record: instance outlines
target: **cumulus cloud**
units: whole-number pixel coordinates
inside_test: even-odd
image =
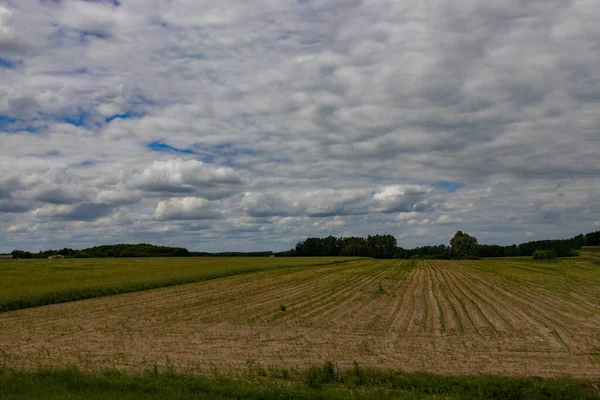
[[[58,205],[60,206],[49,205],[38,208],[32,211],[32,214],[36,217],[43,219],[72,220],[75,221],[92,221],[110,214],[114,209],[113,205],[98,203],[85,202],[73,205]]]
[[[25,0],[5,2],[0,9],[0,229],[8,234],[0,240],[0,250],[139,240],[195,246],[200,236],[205,247],[213,250],[284,248],[307,235],[350,232],[361,235],[386,231],[402,238],[404,246],[446,242],[457,226],[489,243],[512,243],[534,237],[564,237],[594,229],[600,219],[598,174],[600,78],[598,74],[600,35],[598,6],[590,1],[413,2],[404,0],[271,2],[193,1],[130,0],[117,2],[65,2]],[[13,226],[37,226],[35,230],[8,229]],[[436,222],[436,230],[427,231],[424,226]]]
[[[0,51],[7,52],[12,52],[18,49],[18,44],[16,36],[13,27],[13,12],[9,9],[3,6],[0,6]]]
[[[253,217],[291,216],[303,215],[310,217],[329,217],[353,215],[363,215],[371,213],[386,213],[401,212],[397,218],[402,218],[403,214],[415,215],[419,212],[407,210],[422,210],[424,195],[434,190],[425,186],[407,185],[405,186],[394,186],[377,189],[326,189],[303,191],[288,191],[277,193],[246,193],[240,204],[241,210]]]
[[[437,218],[435,222],[438,224],[456,224],[463,221],[463,217],[455,217],[445,214]]]
[[[200,161],[175,159],[166,161],[156,161],[139,173],[134,174],[132,178],[132,184],[143,191],[167,193],[197,193],[201,196],[210,199],[226,197],[236,192],[236,187],[244,182],[238,173],[229,168],[209,166]]]
[[[420,185],[396,185],[387,187],[381,191],[373,195],[373,200],[375,204],[375,209],[379,211],[388,213],[397,212],[408,213],[414,210],[420,211],[424,211],[430,206],[425,200],[426,194],[433,192],[432,188]]]
[[[197,220],[217,218],[219,215],[211,206],[209,201],[205,199],[192,197],[186,197],[182,198],[172,198],[168,200],[163,200],[159,202],[153,216],[161,220]]]
[[[30,209],[27,204],[19,203],[21,202],[12,201],[0,200],[0,212],[5,213],[21,213],[29,210]]]

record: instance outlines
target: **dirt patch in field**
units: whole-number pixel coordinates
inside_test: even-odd
[[[594,304],[578,305],[563,289],[553,292],[546,279],[537,281],[539,273],[519,270],[527,278],[518,283],[486,272],[476,264],[438,261],[382,261],[369,260],[337,266],[270,271],[181,286],[42,307],[0,314],[0,366],[55,366],[69,363],[93,370],[109,367],[137,370],[169,365],[178,369],[208,372],[215,367],[224,372],[246,368],[249,363],[290,368],[307,367],[330,360],[342,367],[350,367],[356,360],[360,365],[407,371],[425,371],[444,374],[503,374],[552,377],[566,375],[582,378],[600,379],[600,314],[592,312]],[[600,272],[586,271],[586,279],[576,283],[582,292],[596,295]],[[569,279],[561,279],[559,284],[566,285]]]

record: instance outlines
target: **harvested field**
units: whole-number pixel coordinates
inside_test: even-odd
[[[71,363],[90,370],[112,367],[128,370],[139,370],[168,365],[178,369],[235,371],[247,367],[249,363],[290,368],[318,365],[329,359],[340,367],[351,367],[356,360],[361,366],[452,375],[491,374],[553,377],[566,375],[586,379],[600,379],[600,267],[593,260],[581,258],[551,261],[497,259],[476,261],[401,260],[357,260],[343,264],[279,269],[153,290],[41,307],[0,314],[0,366],[56,366]]]

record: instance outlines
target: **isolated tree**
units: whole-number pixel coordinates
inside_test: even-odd
[[[460,231],[458,231],[455,235],[450,241],[450,254],[452,258],[459,259],[473,258],[477,257],[478,243],[476,238]]]

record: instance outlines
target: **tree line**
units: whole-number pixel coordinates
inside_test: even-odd
[[[393,236],[386,233],[381,235],[370,235],[366,238],[360,237],[339,237],[329,236],[324,238],[310,237],[305,240],[300,242],[293,249],[275,254],[277,256],[352,256],[382,258],[393,258],[397,250],[397,239]]]
[[[430,258],[434,259],[504,257],[521,256],[533,256],[537,258],[548,258],[576,256],[581,246],[600,246],[600,231],[577,235],[570,239],[533,241],[505,246],[479,244],[476,238],[458,230],[448,246],[443,244],[406,249],[399,246],[395,237],[389,234],[370,235],[366,238],[360,237],[340,237],[328,236],[323,238],[311,237],[298,243],[291,250],[275,253],[270,251],[254,252],[191,252],[181,247],[158,246],[150,244],[121,244],[96,246],[79,250],[68,248],[57,250],[47,250],[36,253],[20,250],[15,250],[10,253],[15,258],[47,258],[51,256],[61,256],[73,258],[177,257],[208,257],[213,256],[232,257],[241,256],[245,257],[290,256],[349,256],[383,258]]]
[[[588,242],[585,239],[586,235],[579,235],[573,238],[561,240],[546,240],[526,242],[518,245],[514,244],[509,246],[487,245],[479,245],[478,255],[481,257],[500,257],[523,256],[532,256],[538,250],[552,250],[556,257],[564,257],[575,256],[580,248]]]
[[[578,255],[578,250],[583,246],[595,246],[600,245],[600,231],[577,235],[571,239],[534,241],[506,246],[479,244],[476,238],[459,230],[451,240],[449,245],[442,244],[438,245],[417,247],[412,249],[406,249],[397,245],[397,241],[394,236],[387,234],[370,235],[366,238],[358,237],[339,237],[329,236],[324,238],[310,237],[300,242],[292,249],[284,252],[276,253],[276,256],[353,256],[383,258],[404,258],[458,259],[475,258],[525,256],[534,256],[538,258],[568,257]]]
[[[15,250],[12,252],[13,258],[29,259],[34,258],[47,258],[51,256],[60,256],[72,258],[104,258],[108,257],[121,258],[146,257],[186,257],[191,254],[187,249],[179,247],[158,246],[150,244],[143,243],[141,244],[121,244],[96,246],[80,250],[76,250],[69,248],[65,248],[58,250],[47,250],[34,253],[21,250]]]
[[[452,240],[450,246],[443,245],[418,247],[413,249],[405,249],[398,246],[396,238],[389,234],[370,235],[366,238],[360,237],[339,237],[329,236],[324,238],[310,237],[296,244],[295,248],[284,252],[276,253],[276,256],[348,256],[369,257],[386,259],[395,258],[435,258],[442,259],[476,257],[477,243],[476,239],[459,231]],[[470,244],[469,238],[474,239],[474,245]]]

